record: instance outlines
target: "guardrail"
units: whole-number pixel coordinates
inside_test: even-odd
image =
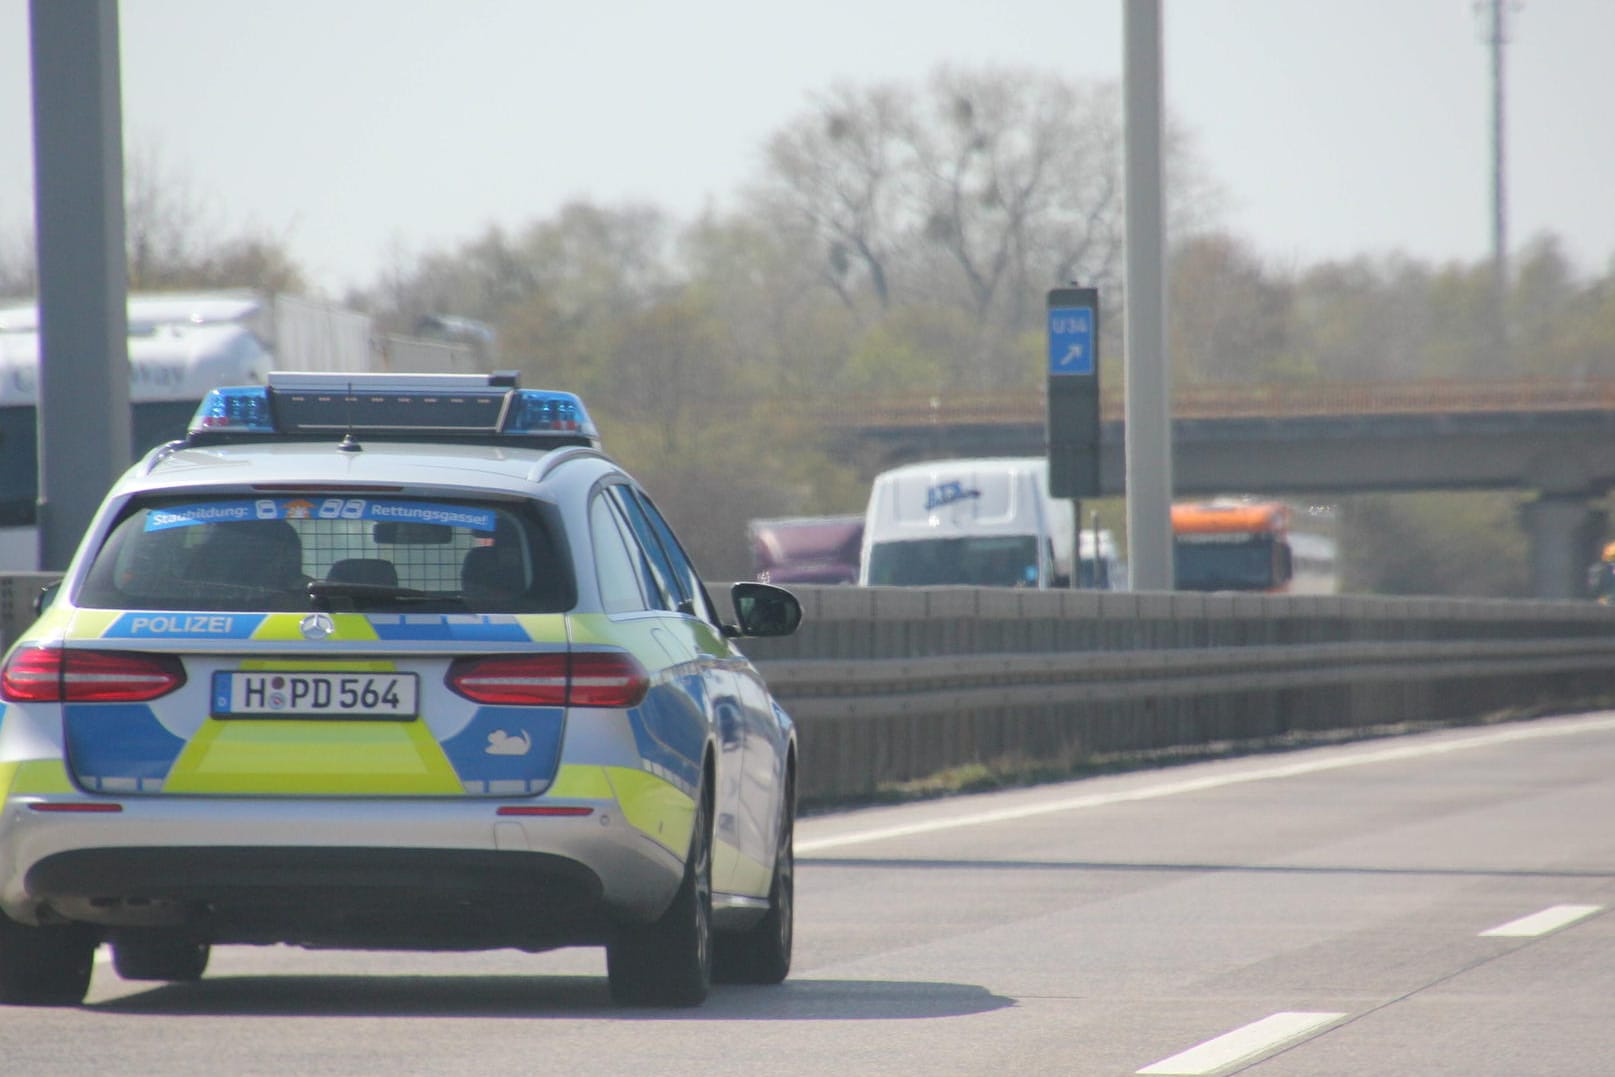
[[[1281,418],[1316,416],[1615,410],[1615,381],[1599,379],[1577,382],[1538,380],[1376,382],[1358,383],[1195,384],[1179,386],[1173,390],[1171,413],[1177,419]],[[966,390],[870,396],[850,408],[845,403],[808,410],[823,424],[836,427],[912,427],[988,424],[1036,424],[1046,420],[1046,386],[1030,388]],[[1114,421],[1123,419],[1124,399],[1119,389],[1109,388],[1101,395],[1101,418]]]
[[[0,573],[0,650],[7,649],[35,619],[34,602],[46,585],[61,578],[61,573]]]
[[[1179,593],[1024,592],[1011,590],[799,587],[806,618],[797,637],[745,643],[800,730],[802,796],[808,801],[852,798],[977,763],[1006,772],[1072,769],[1124,759],[1144,760],[1235,746],[1255,748],[1364,735],[1398,726],[1469,722],[1504,716],[1585,709],[1615,696],[1615,610],[1589,603],[1332,596],[1256,596]]]
[[[1010,771],[1071,769],[1122,759],[1144,760],[1239,746],[1249,748],[1362,735],[1402,725],[1428,725],[1589,708],[1615,698],[1615,608],[1590,603],[1350,596],[1259,596],[1182,593],[1039,592],[1008,589],[797,586],[806,617],[796,636],[744,642],[798,727],[801,746],[800,794],[806,802],[850,799],[976,763]],[[0,574],[0,642],[9,645],[32,620],[32,599],[53,574]]]

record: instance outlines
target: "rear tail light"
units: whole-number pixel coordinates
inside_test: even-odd
[[[184,668],[176,656],[70,649],[53,646],[38,646],[16,649],[0,672],[0,699],[12,702],[138,702],[156,699],[181,687],[186,679]]]
[[[648,674],[632,656],[622,652],[582,652],[480,657],[457,659],[447,672],[446,683],[455,692],[478,703],[537,706],[631,707],[642,701],[648,689]]]
[[[595,810],[590,806],[562,805],[502,805],[496,811],[496,815],[506,817],[581,817],[590,815]]]
[[[82,814],[121,813],[123,809],[122,805],[114,802],[32,802],[27,805],[33,811],[42,813],[65,814]]]
[[[646,695],[649,685],[648,673],[632,656],[621,652],[583,652],[571,654],[569,702],[573,706],[628,707],[638,704]]]

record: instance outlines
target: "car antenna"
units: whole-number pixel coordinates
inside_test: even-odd
[[[363,451],[363,447],[354,436],[352,416],[352,409],[354,398],[352,383],[348,382],[344,403],[346,416],[347,430],[338,446],[340,452],[355,453]]]

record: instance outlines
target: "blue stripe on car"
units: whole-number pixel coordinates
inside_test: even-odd
[[[108,780],[163,780],[185,745],[185,741],[162,726],[148,705],[142,704],[67,704],[64,708],[64,723],[70,767],[77,778],[85,784],[97,785]]]
[[[248,639],[266,619],[266,615],[230,613],[129,612],[122,615],[102,634],[103,638],[160,639],[188,639],[205,638]]]
[[[531,638],[515,617],[508,615],[456,615],[410,614],[386,615],[372,614],[367,619],[380,640],[387,641],[440,641],[523,642]]]
[[[553,780],[559,760],[565,711],[558,707],[483,706],[478,708],[464,729],[442,742],[443,751],[463,783],[497,783],[501,787],[513,782],[521,782],[526,791],[535,791]]]

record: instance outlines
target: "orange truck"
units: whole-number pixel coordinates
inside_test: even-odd
[[[1174,542],[1174,573],[1176,589],[1196,591],[1284,592],[1290,590],[1293,573],[1289,508],[1280,502],[1218,501],[1173,505],[1171,513]]]
[[[1598,602],[1607,605],[1615,604],[1615,540],[1604,546],[1599,560],[1589,567],[1588,583],[1590,596]]]

